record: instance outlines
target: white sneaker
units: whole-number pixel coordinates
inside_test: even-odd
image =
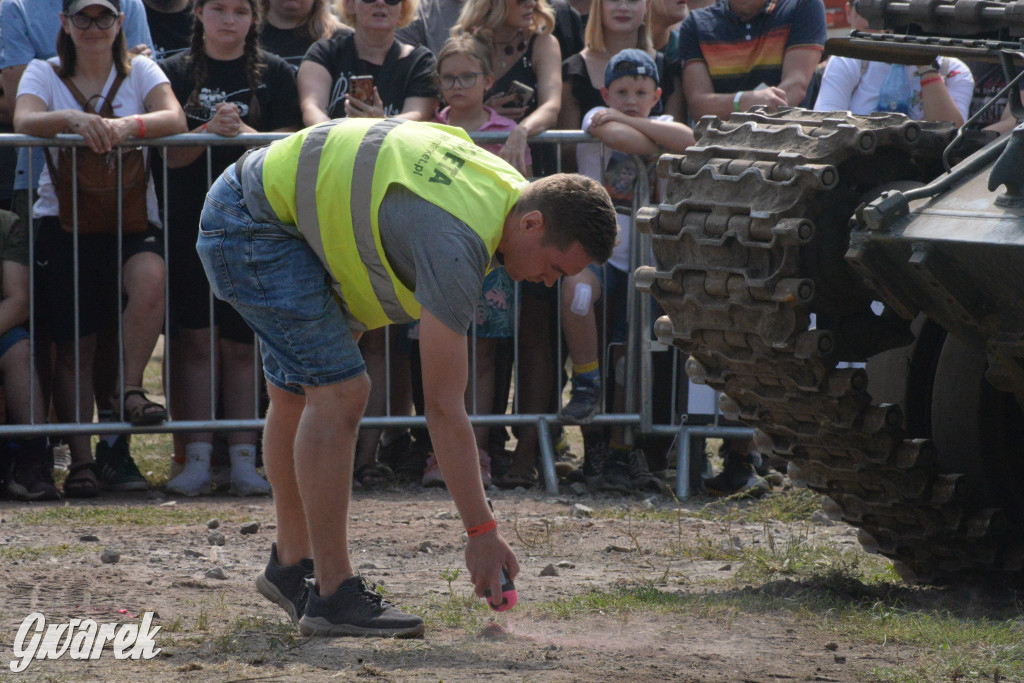
[[[229,455],[231,462],[231,470],[230,477],[232,493],[237,496],[260,496],[269,495],[272,486],[257,472],[255,465],[255,447],[242,445],[229,447]]]
[[[208,444],[188,444],[186,451],[186,460],[183,471],[178,475],[169,481],[165,488],[167,492],[194,498],[204,492],[209,492],[211,483],[210,472],[210,448]]]

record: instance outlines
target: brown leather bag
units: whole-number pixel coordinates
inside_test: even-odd
[[[120,181],[122,189],[122,231],[124,235],[140,234],[148,229],[146,196],[150,169],[147,158],[142,149],[117,147],[106,153],[96,153],[86,147],[70,148],[59,148],[57,163],[54,163],[49,152],[44,155],[58,200],[60,225],[67,232],[75,232],[74,211],[75,203],[74,180],[77,175],[77,225],[79,235],[117,234],[118,198],[118,156],[120,156]],[[113,118],[112,102],[124,79],[124,75],[118,74],[104,98],[102,107],[96,112],[69,78],[60,77],[84,111],[97,114],[105,118]]]

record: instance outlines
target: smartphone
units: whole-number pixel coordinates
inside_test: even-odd
[[[505,95],[511,95],[515,98],[507,104],[519,108],[526,107],[533,98],[535,90],[531,87],[518,81],[513,81],[506,92]]]
[[[364,76],[354,76],[350,79],[348,93],[352,98],[357,99],[366,104],[372,106],[374,99],[374,80],[372,76],[366,75]]]

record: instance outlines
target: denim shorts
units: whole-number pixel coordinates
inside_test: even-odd
[[[0,358],[4,355],[16,344],[21,341],[30,339],[30,336],[24,326],[19,325],[12,328],[0,336]]]
[[[201,216],[197,250],[215,296],[231,304],[258,336],[267,380],[285,391],[302,395],[304,387],[317,387],[340,382],[364,373],[365,365],[349,325],[334,297],[326,269],[305,241],[279,223],[254,221],[245,203],[233,164],[212,184]]]

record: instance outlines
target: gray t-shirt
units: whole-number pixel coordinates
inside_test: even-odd
[[[468,225],[451,214],[402,186],[395,184],[388,189],[378,212],[381,241],[390,264],[398,277],[414,293],[416,301],[452,330],[465,335],[469,330],[481,292],[486,268],[491,259],[484,242]],[[254,150],[245,161],[240,182],[250,215],[257,221],[280,223],[262,188],[262,167],[265,153],[264,149]],[[302,237],[294,225],[282,224],[288,232]]]

